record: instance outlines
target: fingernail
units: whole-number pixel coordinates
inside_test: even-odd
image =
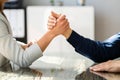
[[[100,71],[100,69],[94,69],[94,71]]]
[[[93,67],[90,67],[91,70],[96,71],[97,69]]]

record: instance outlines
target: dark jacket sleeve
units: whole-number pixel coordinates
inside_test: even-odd
[[[103,42],[91,40],[87,38],[85,38],[82,36],[78,34],[74,31],[73,31],[71,35],[67,41],[75,48],[75,51],[91,59],[96,62],[102,62],[113,59],[120,57],[120,33],[119,33],[115,35]]]

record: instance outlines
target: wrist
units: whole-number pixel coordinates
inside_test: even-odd
[[[55,37],[57,36],[51,31],[49,31],[45,33],[37,42],[37,43],[42,51],[43,52],[49,44],[54,38]]]
[[[63,35],[67,40],[69,38],[72,32],[72,29],[70,27],[69,29],[64,32],[66,33],[63,33]]]
[[[57,34],[55,34],[53,30],[49,30],[47,33],[49,36],[49,38],[53,38],[57,36]]]

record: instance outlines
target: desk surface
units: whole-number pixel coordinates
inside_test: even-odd
[[[0,80],[119,80],[120,78],[120,74],[118,73],[97,73],[93,72],[91,73],[88,68],[86,71],[86,67],[87,68],[84,64],[84,60],[79,59],[75,60],[68,59],[54,58],[52,57],[51,59],[47,58],[48,61],[45,62],[44,59],[46,60],[46,58],[44,58],[40,60],[35,63],[36,65],[31,66],[32,69],[27,68],[25,69],[21,69],[15,72],[12,72],[10,66],[11,65],[6,65],[2,68],[0,68]],[[35,69],[37,70],[32,70]],[[102,78],[103,77],[105,78]]]
[[[80,74],[81,73],[86,70],[85,61],[86,60],[78,59],[69,59],[58,57],[52,57],[54,56],[50,57],[45,56],[43,57],[42,57],[35,62],[29,67],[32,69],[20,69],[19,71],[13,72],[11,71],[10,64],[8,65],[3,66],[5,67],[0,68],[1,72],[0,70],[0,80],[37,80],[35,79],[40,80],[75,80],[76,75]],[[33,69],[35,70],[32,70]],[[38,71],[35,71],[36,70]]]
[[[57,77],[57,74],[56,77],[48,76],[44,77],[46,76],[43,77],[43,73],[41,72],[29,69],[22,69],[16,72],[10,72],[0,71],[0,80],[120,80],[120,73],[101,73],[103,72],[99,73],[92,73],[88,70],[80,74],[76,75],[74,79],[70,79],[67,77]],[[62,71],[59,71],[56,73],[60,73]],[[66,72],[67,75],[69,72]]]
[[[114,73],[100,72],[93,72],[89,71],[89,69],[86,70],[88,71],[83,72],[83,73],[76,76],[75,79],[76,80],[120,80],[120,73]]]

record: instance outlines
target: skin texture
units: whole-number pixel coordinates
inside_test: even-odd
[[[48,29],[50,30],[54,29],[57,25],[56,22],[61,15],[62,14],[58,14],[52,11],[50,17],[49,15],[48,24]],[[63,33],[62,34],[67,40],[70,36],[72,32],[72,28],[71,30],[70,26],[68,22],[68,29]],[[67,18],[66,20],[68,21]]]
[[[90,67],[90,70],[95,71],[101,71],[114,72],[120,72],[120,67],[119,63],[120,65],[120,60],[109,60],[109,61],[101,63],[92,67]]]

